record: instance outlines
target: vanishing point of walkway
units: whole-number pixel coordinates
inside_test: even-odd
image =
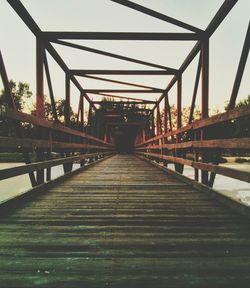
[[[131,287],[249,287],[250,279],[250,236],[249,221],[229,210],[208,196],[183,183],[148,163],[132,155],[117,155],[98,163],[65,181],[56,187],[44,192],[0,219],[0,287],[20,287]]]

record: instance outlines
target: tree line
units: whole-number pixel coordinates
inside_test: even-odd
[[[98,114],[92,113],[92,126],[99,121],[103,123],[103,119],[104,111],[110,108],[117,111],[122,114],[122,121],[147,121],[147,114],[139,109],[136,104],[129,104],[129,102],[119,102],[119,104],[114,104],[113,99],[103,98]],[[217,124],[211,128],[207,128],[209,133],[207,133],[216,136],[213,138],[223,138],[231,136],[236,137],[250,137],[250,130],[249,126],[250,120],[250,116],[246,116],[231,122]],[[17,110],[22,111],[28,111],[34,115],[36,114],[35,107],[31,102],[32,92],[28,83],[22,82],[17,82],[10,80],[9,85]],[[66,103],[64,99],[56,100],[55,104],[58,118],[62,124],[64,121],[65,109]],[[45,95],[44,111],[46,120],[54,121],[52,106]],[[170,108],[172,120],[172,128],[173,130],[177,128],[177,109],[175,105],[171,105]],[[77,117],[70,107],[70,117],[71,127],[78,130],[81,129],[77,121]],[[190,107],[183,107],[182,112],[182,121],[183,125],[188,124],[190,109]],[[1,134],[6,133],[10,125],[10,124],[7,120],[1,121]],[[4,90],[0,91],[0,106],[7,106]],[[194,110],[193,119],[198,120],[201,116],[201,111],[197,105]],[[250,94],[248,97],[237,104],[236,107],[239,107],[250,104]],[[164,109],[160,114],[162,126],[164,122]],[[31,129],[31,125],[23,124],[22,127],[27,130]],[[85,118],[84,129],[87,130],[88,122],[87,116]],[[219,110],[214,110],[211,114],[218,114]],[[104,135],[104,131],[98,134]],[[146,106],[144,108],[146,112]]]

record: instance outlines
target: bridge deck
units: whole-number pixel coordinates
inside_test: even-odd
[[[33,199],[0,220],[0,287],[175,287],[249,287],[250,275],[250,237],[249,222],[202,193],[157,169],[148,163],[133,156],[117,155],[97,164]]]

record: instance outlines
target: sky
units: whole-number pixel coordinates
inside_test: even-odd
[[[43,31],[82,31],[121,32],[190,32],[176,26],[154,18],[120,5],[109,0],[22,0],[23,4]],[[209,105],[211,109],[219,109],[223,111],[225,102],[229,100],[246,33],[249,20],[250,0],[239,0],[227,17],[211,38],[210,43],[210,63]],[[28,82],[34,95],[32,101],[35,102],[35,37],[5,0],[0,0],[0,47],[4,60],[9,79],[16,81]],[[142,60],[178,69],[194,45],[196,41],[120,41],[66,40],[68,41]],[[219,0],[153,0],[134,0],[137,3],[202,29],[205,29],[223,2]],[[149,70],[154,68],[128,62],[53,44],[55,48],[60,54],[70,69],[143,69]],[[173,76],[118,76],[104,75],[105,78],[137,83],[155,87],[165,89]],[[183,106],[189,106],[191,101],[198,58],[197,56],[183,75]],[[53,86],[56,99],[61,99],[65,97],[64,84],[65,75],[52,58],[48,55]],[[84,78],[76,77],[84,88],[123,89],[132,87]],[[245,99],[250,92],[250,67],[248,59],[238,96],[238,100]],[[76,111],[79,96],[79,92],[72,83],[71,88],[73,110]],[[129,96],[142,98],[154,101],[161,94],[129,94]],[[176,84],[170,92],[170,103],[176,104]],[[93,100],[100,100],[101,96],[89,95]],[[200,88],[198,92],[197,105],[200,105]],[[45,95],[49,94],[45,84]],[[0,80],[0,89],[4,88]],[[126,94],[119,94],[126,97]]]

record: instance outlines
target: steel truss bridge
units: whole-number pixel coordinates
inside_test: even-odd
[[[250,42],[250,33],[248,28],[227,109],[224,113],[209,117],[209,40],[236,4],[238,0],[225,0],[205,30],[193,26],[130,1],[112,0],[118,4],[185,29],[187,33],[166,33],[42,31],[23,5],[20,0],[6,0],[36,38],[36,116],[18,111],[10,88],[3,55],[0,53],[0,69],[7,105],[1,109],[1,121],[9,125],[11,132],[0,137],[0,152],[18,152],[23,154],[24,165],[0,170],[0,181],[28,173],[33,188],[0,203],[0,287],[238,287],[249,287],[250,275],[250,245],[249,206],[218,193],[212,188],[217,174],[248,182],[250,181],[250,173],[219,165],[218,158],[226,151],[231,153],[235,151],[250,152],[249,131],[236,138],[232,132],[236,121],[250,119],[250,105],[234,108],[248,55]],[[178,69],[152,63],[65,41],[65,40],[104,40],[181,41],[197,41]],[[152,70],[109,70],[70,69],[52,45],[55,44],[147,66]],[[199,57],[188,124],[182,124],[182,76],[195,57]],[[47,54],[50,54],[65,74],[65,112],[63,121],[58,117]],[[172,75],[172,79],[164,89],[112,79],[112,75]],[[78,76],[132,87],[132,89],[86,89],[77,81]],[[71,84],[79,90],[79,102],[76,126],[71,122]],[[177,128],[173,127],[169,92],[177,84]],[[52,121],[45,120],[44,93],[45,79],[48,85],[53,117]],[[161,93],[157,101],[117,95],[123,93]],[[201,81],[201,120],[193,120],[198,88]],[[51,169],[63,164],[64,175],[52,180]],[[184,166],[193,167],[194,180],[183,176]],[[89,94],[109,97],[108,101],[93,101]],[[22,132],[24,123],[33,128],[31,135]],[[89,106],[87,118],[84,112],[86,100]],[[73,163],[79,163],[80,168],[73,170]],[[132,115],[133,121],[128,121],[125,115]],[[169,163],[174,164],[174,170],[169,169]],[[36,161],[32,160],[31,155],[35,155]]]

